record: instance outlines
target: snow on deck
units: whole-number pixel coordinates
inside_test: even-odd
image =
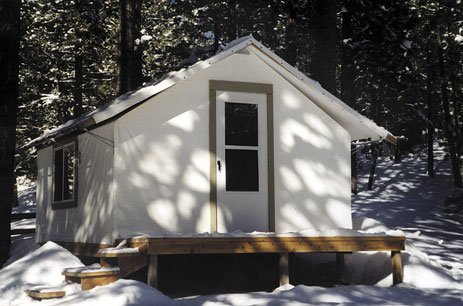
[[[267,237],[274,238],[319,237],[373,237],[404,236],[403,232],[399,230],[389,230],[381,232],[375,232],[359,230],[343,229],[329,229],[327,230],[307,230],[296,232],[281,233],[267,232],[249,232],[235,231],[228,233],[207,233],[209,232],[199,233],[173,234],[167,233],[163,235],[135,235],[129,238],[135,239],[144,238],[260,238]]]
[[[139,249],[138,247],[134,248],[126,248],[128,247],[121,248],[115,247],[113,248],[108,248],[102,249],[98,251],[98,254],[137,254],[139,253]]]
[[[66,268],[62,271],[65,273],[84,273],[103,272],[119,272],[121,268],[117,267],[102,267],[100,264],[96,263],[88,266],[83,266]]]

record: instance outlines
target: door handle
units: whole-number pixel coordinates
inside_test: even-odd
[[[221,172],[222,165],[220,160],[218,160],[217,163],[218,171]]]

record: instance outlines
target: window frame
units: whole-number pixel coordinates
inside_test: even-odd
[[[78,142],[76,137],[75,139],[64,141],[58,142],[53,145],[52,163],[53,167],[52,182],[51,204],[53,210],[60,209],[64,209],[77,207],[78,185],[78,159],[79,155],[78,150]],[[56,172],[55,155],[58,150],[64,150],[64,148],[70,146],[71,144],[74,148],[74,163],[73,168],[74,174],[73,195],[72,199],[63,200],[55,201],[56,176]],[[63,183],[64,181],[64,175],[63,177]]]

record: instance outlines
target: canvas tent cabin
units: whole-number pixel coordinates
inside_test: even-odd
[[[159,81],[124,95],[107,105],[44,134],[29,144],[38,146],[37,221],[37,242],[53,241],[110,244],[117,238],[140,235],[157,236],[169,233],[188,233],[245,231],[273,231],[279,233],[311,229],[352,228],[350,188],[350,143],[358,139],[395,139],[387,131],[356,112],[284,61],[249,35],[235,41],[219,53],[186,69],[167,75]]]

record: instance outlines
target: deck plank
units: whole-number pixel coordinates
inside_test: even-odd
[[[154,237],[129,239],[128,244],[134,245],[148,242],[148,254],[152,255],[187,254],[212,254],[241,253],[274,253],[297,252],[332,252],[377,251],[399,251],[404,250],[404,242],[405,238],[401,236],[363,236],[359,237],[215,237],[161,238]]]

